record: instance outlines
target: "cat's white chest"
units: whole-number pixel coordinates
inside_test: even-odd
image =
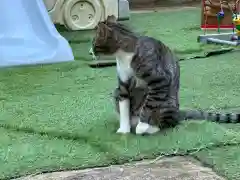
[[[131,78],[134,74],[133,69],[131,67],[131,63],[134,53],[129,53],[121,51],[118,51],[116,54],[117,67],[117,71],[118,75],[121,80],[121,81],[125,82]]]

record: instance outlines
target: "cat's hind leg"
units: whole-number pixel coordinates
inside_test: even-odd
[[[131,120],[130,121],[131,127],[135,129],[137,125],[139,122],[139,117],[137,116],[131,116]]]
[[[151,125],[147,123],[141,122],[139,121],[136,127],[136,131],[135,129],[136,134],[142,135],[143,134],[154,134],[160,131],[160,128],[156,126]]]

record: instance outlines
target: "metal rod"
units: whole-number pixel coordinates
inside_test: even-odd
[[[222,44],[226,44],[236,46],[240,44],[237,42],[230,41],[217,39],[215,38],[207,38],[207,43],[213,43]]]

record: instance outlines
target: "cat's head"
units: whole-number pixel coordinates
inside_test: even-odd
[[[102,22],[99,22],[96,29],[96,33],[95,36],[92,41],[92,47],[90,51],[90,54],[95,55],[101,55],[99,54],[109,55],[114,54],[118,49],[116,41],[114,32],[112,28],[108,25],[117,24],[117,21],[115,16],[113,15],[110,16],[108,16],[106,21]]]

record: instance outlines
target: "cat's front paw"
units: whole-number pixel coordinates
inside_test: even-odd
[[[132,128],[129,127],[120,127],[117,131],[116,133],[123,134],[125,134],[130,133],[130,129]]]
[[[137,126],[135,131],[137,135],[138,134],[141,134],[139,135],[146,134],[153,134],[159,131],[160,130],[157,126],[153,126],[146,123],[140,122],[139,122]]]

